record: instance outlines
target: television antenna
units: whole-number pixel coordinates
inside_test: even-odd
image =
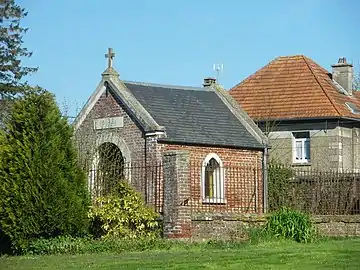
[[[213,64],[213,71],[217,72],[216,73],[216,78],[217,82],[219,81],[219,77],[222,72],[223,74],[224,65],[222,64]]]

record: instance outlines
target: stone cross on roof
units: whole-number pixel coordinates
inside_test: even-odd
[[[115,53],[114,53],[112,48],[108,48],[108,52],[109,53],[105,54],[105,58],[108,58],[108,68],[112,68],[112,61],[115,56]]]
[[[104,72],[102,74],[103,77],[108,76],[113,76],[117,77],[119,76],[118,72],[114,69],[112,65],[113,63],[113,58],[115,57],[115,53],[114,53],[112,48],[108,48],[108,53],[105,54],[105,58],[108,58],[108,66]]]

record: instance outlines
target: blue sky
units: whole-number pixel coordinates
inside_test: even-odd
[[[270,1],[214,0],[103,0],[36,0],[30,1],[20,0],[16,2],[26,8],[29,13],[22,25],[30,28],[24,39],[25,44],[34,54],[25,64],[39,67],[39,72],[26,79],[32,84],[37,84],[56,94],[59,105],[68,107],[72,116],[84,104],[96,87],[107,64],[104,55],[109,47],[113,47],[116,54],[114,66],[120,74],[120,79],[168,84],[200,86],[205,76],[216,76],[212,68],[214,63],[224,63],[224,70],[220,77],[220,84],[229,89],[266,64],[277,56],[303,54],[311,58],[327,69],[343,55],[358,68],[360,60],[360,0],[274,0]]]

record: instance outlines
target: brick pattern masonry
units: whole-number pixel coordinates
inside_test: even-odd
[[[256,202],[258,214],[262,212],[262,152],[257,150],[245,150],[225,148],[165,144],[157,142],[158,135],[145,138],[144,133],[140,127],[127,112],[121,101],[115,98],[112,93],[109,91],[102,94],[78,130],[77,135],[80,139],[83,153],[94,153],[97,139],[101,136],[113,136],[121,138],[125,143],[130,152],[132,164],[142,164],[163,161],[163,171],[160,172],[159,183],[163,191],[161,195],[164,200],[164,208],[165,236],[173,238],[187,238],[191,236],[191,209],[189,205],[181,205],[182,202],[189,198],[190,194],[196,194],[200,196],[201,167],[194,171],[188,166],[192,163],[201,164],[206,156],[210,153],[216,153],[221,159],[224,166],[247,166],[257,168],[256,181],[258,198]],[[226,185],[226,190],[230,190],[228,201],[237,203],[229,203],[226,208],[222,207],[220,211],[230,211],[243,206],[239,198],[240,190],[236,190],[236,181],[231,179],[230,175],[224,176],[232,185]],[[122,128],[93,130],[93,119],[122,116],[124,124]],[[145,182],[145,174],[132,175],[132,184],[137,190],[142,192],[147,191],[150,204],[152,201],[151,185]],[[254,190],[254,175],[248,179],[244,179],[245,189]],[[219,211],[214,204],[214,210]]]

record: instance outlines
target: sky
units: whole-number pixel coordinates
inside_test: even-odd
[[[22,26],[30,28],[24,37],[24,46],[33,52],[33,56],[22,61],[26,65],[40,68],[38,72],[26,78],[29,83],[43,87],[55,94],[60,107],[71,116],[75,116],[96,88],[101,79],[101,73],[107,68],[106,49],[112,47],[115,52],[114,67],[120,74],[120,79],[165,84],[192,86],[201,86],[204,77],[217,75],[213,68],[213,64],[223,64],[224,68],[219,77],[219,83],[228,89],[234,86],[278,56],[304,54],[331,71],[331,64],[336,63],[339,57],[346,57],[359,71],[360,61],[360,0],[254,0],[250,1],[238,0],[98,0],[17,0],[16,2],[28,11],[28,16],[22,20]]]

